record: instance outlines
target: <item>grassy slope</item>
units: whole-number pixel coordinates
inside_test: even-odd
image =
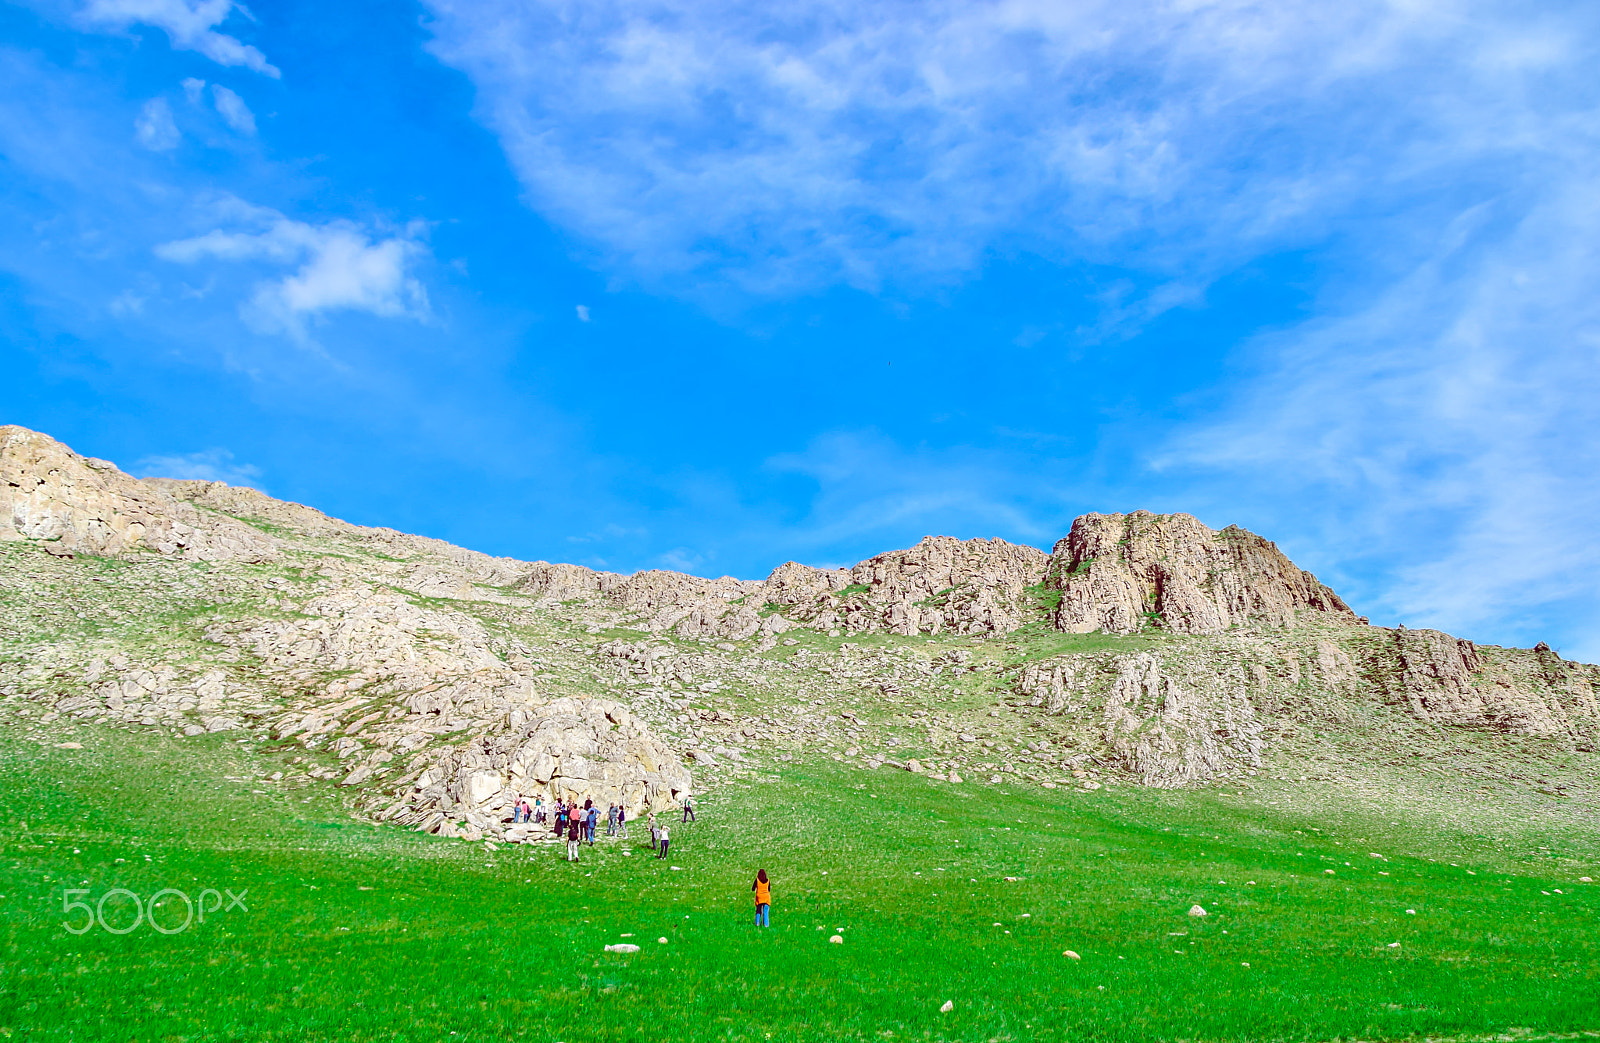
[[[598,847],[573,868],[550,846],[499,850],[353,823],[323,787],[253,794],[249,776],[279,767],[270,754],[216,737],[179,743],[159,735],[79,727],[83,751],[36,745],[0,731],[0,1036],[31,1039],[678,1040],[1288,1039],[1596,1029],[1600,895],[1553,860],[1513,861],[1505,844],[1342,812],[1288,810],[1207,791],[1104,790],[1095,794],[942,786],[903,772],[846,770],[830,761],[796,762],[768,781],[725,787],[704,801],[701,821],[675,832],[673,858],[661,864],[639,843]],[[62,887],[113,888],[249,888],[248,911],[223,912],[179,935],[63,931]],[[749,877],[759,863],[775,880],[774,928],[760,935],[748,925]],[[602,952],[627,931],[645,948],[633,957]],[[1593,860],[1592,839],[1564,856]],[[1324,808],[1340,807],[1340,792],[1321,790]],[[1195,901],[1213,913],[1202,920],[1185,915]]]

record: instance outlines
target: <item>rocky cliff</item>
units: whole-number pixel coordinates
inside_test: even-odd
[[[1273,543],[1233,525],[1215,532],[1188,514],[1159,515],[1142,510],[1129,514],[1089,514],[1076,519],[1068,536],[1056,544],[1048,562],[1046,584],[1061,595],[1053,620],[1060,630],[1081,633],[1099,631],[1130,633],[1149,625],[1175,633],[1211,635],[1248,622],[1287,627],[1306,613],[1354,621],[1354,614],[1335,593],[1289,561]]]

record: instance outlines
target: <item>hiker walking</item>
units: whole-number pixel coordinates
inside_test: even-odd
[[[617,810],[617,822],[618,834],[622,839],[626,839],[628,835],[626,827],[626,814],[625,805],[619,804]]]
[[[542,797],[536,796],[533,807],[534,823],[544,823],[546,819],[545,812],[542,801]]]
[[[617,820],[617,808],[614,803],[608,806],[608,829],[607,836],[613,836],[616,834]]]
[[[759,869],[752,886],[755,899],[755,924],[759,927],[769,927],[769,915],[771,899],[770,885],[765,869]]]
[[[567,851],[568,861],[577,861],[579,856],[581,826],[579,818],[574,815],[569,815],[569,824],[567,834]]]
[[[667,857],[668,849],[670,842],[669,829],[669,825],[664,823],[660,828],[660,838],[658,858],[663,859]]]
[[[659,847],[659,830],[655,813],[653,809],[648,814],[647,821],[650,832],[653,849]]]
[[[590,846],[593,846],[595,839],[598,814],[598,809],[597,805],[590,805],[586,819],[587,833],[587,839]]]
[[[686,823],[690,821],[694,821],[696,817],[692,802],[690,797],[686,795],[683,802],[683,817],[682,822]]]

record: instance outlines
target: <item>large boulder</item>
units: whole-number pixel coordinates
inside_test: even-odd
[[[654,736],[641,720],[615,701],[565,696],[543,705],[513,713],[505,727],[482,732],[460,746],[444,751],[416,780],[405,811],[395,816],[397,821],[424,824],[473,815],[477,820],[496,821],[519,799],[592,800],[600,805],[621,804],[633,815],[648,809],[674,805],[692,792],[693,777],[676,754]]]

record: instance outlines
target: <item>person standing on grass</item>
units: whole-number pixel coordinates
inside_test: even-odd
[[[769,915],[771,899],[770,884],[764,869],[759,869],[752,886],[755,899],[755,922],[758,927],[769,927]]]
[[[686,795],[683,802],[683,817],[682,822],[686,823],[690,821],[694,821],[696,817],[692,802],[690,797]]]
[[[666,859],[670,842],[669,829],[669,824],[663,823],[660,828],[660,838],[658,858]]]
[[[617,806],[613,803],[608,806],[608,836],[614,836],[616,832],[617,818]]]
[[[619,836],[623,839],[627,839],[625,804],[619,804],[617,808],[617,826]]]
[[[598,810],[597,805],[593,805],[589,809],[587,817],[587,828],[588,842],[591,847],[594,844],[597,826]]]
[[[568,861],[578,861],[580,844],[580,819],[574,815],[568,815],[569,822],[567,834],[567,845]]]

